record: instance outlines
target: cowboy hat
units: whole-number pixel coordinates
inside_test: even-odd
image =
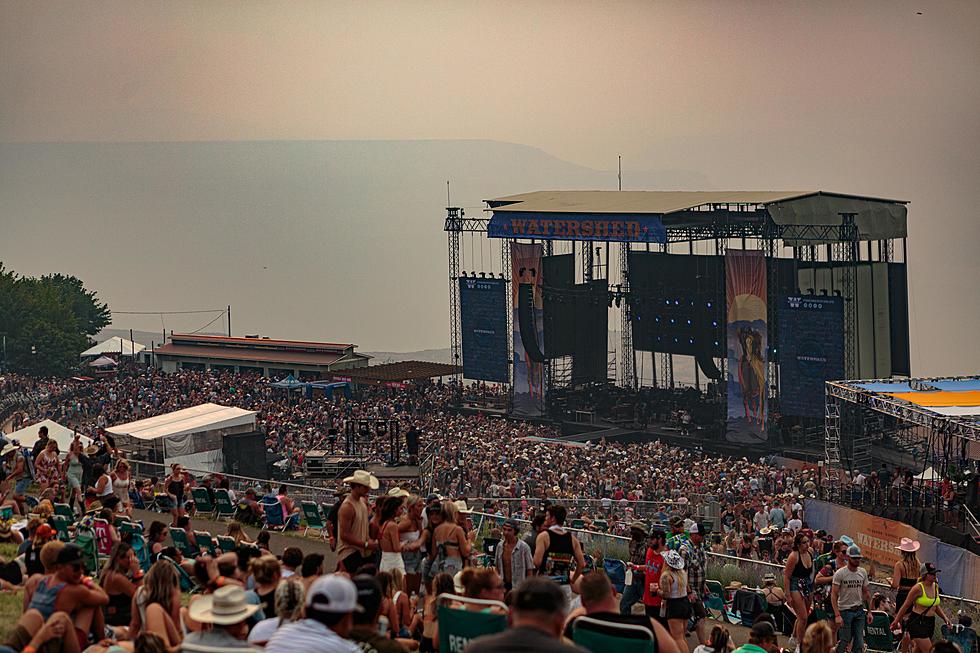
[[[379,480],[372,474],[364,470],[356,470],[352,475],[342,480],[344,483],[357,484],[368,487],[372,490],[375,490],[379,488]]]
[[[454,501],[453,504],[460,513],[469,513],[473,511],[468,507],[465,500],[459,499],[461,500]]]
[[[742,588],[743,584],[738,581],[732,581],[724,588],[727,590],[737,590]]]
[[[395,486],[388,491],[386,495],[393,497],[400,497],[402,498],[407,497],[411,494],[402,488]]]
[[[0,457],[5,456],[17,450],[18,446],[15,444],[11,443],[4,446],[0,453]]]
[[[920,542],[910,539],[912,538],[902,537],[899,546],[895,547],[898,549],[905,552],[915,552],[919,550],[921,546]]]
[[[643,522],[639,521],[635,521],[630,524],[630,530],[637,530],[645,534],[648,532],[648,528]]]
[[[218,588],[212,595],[202,597],[189,606],[189,614],[192,619],[199,622],[220,625],[231,625],[241,623],[260,609],[261,605],[250,605],[247,601],[245,591],[237,585],[229,585]]]
[[[99,450],[99,447],[93,444],[86,447],[82,452],[87,456],[93,456],[97,454]]]
[[[671,550],[665,553],[663,557],[666,564],[673,569],[680,570],[684,569],[684,561],[679,552]]]

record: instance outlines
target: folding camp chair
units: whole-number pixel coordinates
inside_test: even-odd
[[[174,560],[166,556],[160,556],[159,560],[165,560],[171,563],[174,567],[177,573],[181,592],[193,593],[198,593],[203,590],[198,583]]]
[[[71,541],[70,525],[73,520],[69,520],[64,515],[56,514],[51,517],[57,534],[58,539],[66,543]]]
[[[894,636],[890,629],[891,619],[887,613],[878,611],[872,611],[872,622],[866,626],[865,633],[865,643],[867,647],[867,651],[875,651],[887,653],[892,653],[897,650],[898,646]]]
[[[301,505],[306,522],[306,528],[303,533],[304,537],[310,529],[319,530],[319,537],[326,538],[326,524],[320,513],[319,508],[316,503],[302,500]]]
[[[75,544],[82,549],[84,566],[87,572],[92,575],[96,575],[100,567],[100,559],[96,542],[96,535],[90,526],[83,524],[79,524],[76,528]]]
[[[213,514],[215,511],[215,507],[212,502],[209,494],[206,488],[200,487],[196,487],[191,490],[192,497],[195,505],[196,514]]]
[[[121,535],[132,534],[137,534],[142,535],[143,531],[143,527],[141,523],[124,520],[118,526]]]
[[[446,601],[475,604],[485,607],[496,607],[506,614],[508,608],[504,603],[497,601],[467,598],[451,594],[441,594],[436,599],[438,607],[439,639],[439,648],[443,651],[463,650],[466,642],[480,636],[502,632],[507,628],[507,615],[493,612],[478,612],[448,607],[442,604]]]
[[[652,632],[648,629],[638,625],[614,623],[585,616],[580,616],[573,621],[573,639],[574,643],[594,653],[608,653],[613,650],[619,653],[654,653],[654,640]]]
[[[275,501],[263,501],[259,503],[263,508],[265,516],[265,527],[268,529],[273,529],[281,531],[285,531],[287,525],[283,517],[282,504],[277,500]]]
[[[54,503],[54,514],[64,516],[69,522],[73,522],[75,518],[75,514],[71,507],[67,504],[63,503]]]
[[[585,530],[585,522],[581,519],[577,518],[571,520],[570,524],[570,528],[581,530]]]
[[[196,559],[200,554],[200,550],[192,546],[185,532],[177,527],[169,529],[171,538],[175,546],[181,551],[182,555],[191,559]]]
[[[146,546],[145,539],[142,535],[141,531],[133,531],[130,537],[130,542],[139,564],[142,571],[147,572],[151,566],[151,562],[148,549]]]
[[[715,580],[706,580],[705,585],[709,592],[709,596],[704,601],[704,605],[710,617],[724,623],[728,623],[728,607],[725,601],[725,591],[721,583]]]
[[[232,537],[223,535],[216,536],[217,544],[221,552],[224,553],[235,552],[237,548],[235,541]]]
[[[624,592],[627,567],[626,563],[620,559],[603,559],[603,567],[613,586],[619,594]]]
[[[218,555],[218,551],[211,533],[204,531],[194,531],[195,540],[199,548],[212,557],[216,557]]]
[[[112,553],[113,543],[112,538],[108,522],[102,519],[94,519],[93,526],[98,555],[103,556],[108,556]]]
[[[605,520],[597,520],[593,522],[593,528],[598,531],[604,533],[608,531],[608,522]]]
[[[941,627],[941,633],[943,637],[957,645],[960,649],[961,653],[974,653],[977,648],[977,633],[973,628],[960,623],[957,623],[950,626],[943,624]]]
[[[216,515],[218,519],[231,519],[235,515],[236,507],[231,500],[228,490],[220,488],[215,490],[215,503]]]

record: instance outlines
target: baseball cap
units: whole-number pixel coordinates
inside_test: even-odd
[[[58,565],[73,564],[82,562],[84,558],[83,551],[80,547],[74,544],[66,544],[64,548],[59,553],[56,561]]]
[[[937,574],[941,572],[934,564],[930,562],[926,562],[921,565],[920,570],[921,575],[932,574]]]
[[[363,612],[364,610],[358,603],[358,589],[350,579],[337,575],[325,575],[318,578],[311,586],[307,594],[305,603],[307,608],[321,612],[328,613],[342,614],[354,612]]]
[[[757,639],[767,638],[772,639],[776,639],[777,635],[774,626],[768,621],[764,620],[760,620],[751,627],[750,636]]]
[[[847,550],[847,556],[854,558],[862,558],[862,553],[860,547],[856,545],[850,545]]]
[[[46,523],[42,523],[35,531],[35,538],[42,539],[48,539],[56,535],[56,530]]]
[[[363,615],[370,621],[380,610],[383,598],[381,585],[373,576],[361,574],[353,578],[353,582],[356,588],[357,596],[357,602],[362,608]]]

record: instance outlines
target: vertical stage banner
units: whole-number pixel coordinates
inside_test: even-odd
[[[505,383],[509,382],[508,356],[506,324],[506,283],[505,279],[459,277],[459,284],[463,375],[466,379]]]
[[[843,299],[836,296],[790,295],[781,298],[778,313],[778,344],[780,375],[780,412],[784,415],[823,418],[825,410],[825,381],[844,378],[843,343]]]
[[[767,338],[767,287],[765,259],[762,251],[729,250],[725,257],[727,313],[727,441],[741,443],[761,443],[767,440],[766,426],[768,385],[767,372],[768,347]]]
[[[535,331],[535,338],[538,343],[543,343],[543,287],[542,262],[543,248],[541,244],[527,244],[514,242],[511,246],[512,269],[511,278],[513,325],[512,337],[513,343],[513,413],[528,417],[537,417],[544,414],[545,376],[543,363],[532,361],[525,350],[521,337],[520,326],[518,292],[521,284],[530,284],[534,287],[533,300],[533,320]]]

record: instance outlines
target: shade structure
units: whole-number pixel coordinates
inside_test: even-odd
[[[89,363],[89,366],[97,368],[105,368],[118,366],[117,365],[116,361],[106,356],[102,356],[97,358]]]
[[[39,440],[38,431],[42,425],[47,427],[49,437],[57,442],[59,447],[59,452],[63,455],[67,452],[74,437],[74,431],[50,419],[46,419],[13,432],[4,436],[11,441],[16,441],[22,446],[30,448]],[[89,446],[93,441],[85,436],[80,436],[83,446]]]
[[[107,355],[118,355],[130,357],[140,353],[146,349],[144,345],[116,336],[115,336],[93,346],[80,354],[80,358],[94,358]]]
[[[296,379],[291,373],[284,378],[276,382],[270,383],[270,386],[275,388],[291,390],[305,388],[307,383]]]

